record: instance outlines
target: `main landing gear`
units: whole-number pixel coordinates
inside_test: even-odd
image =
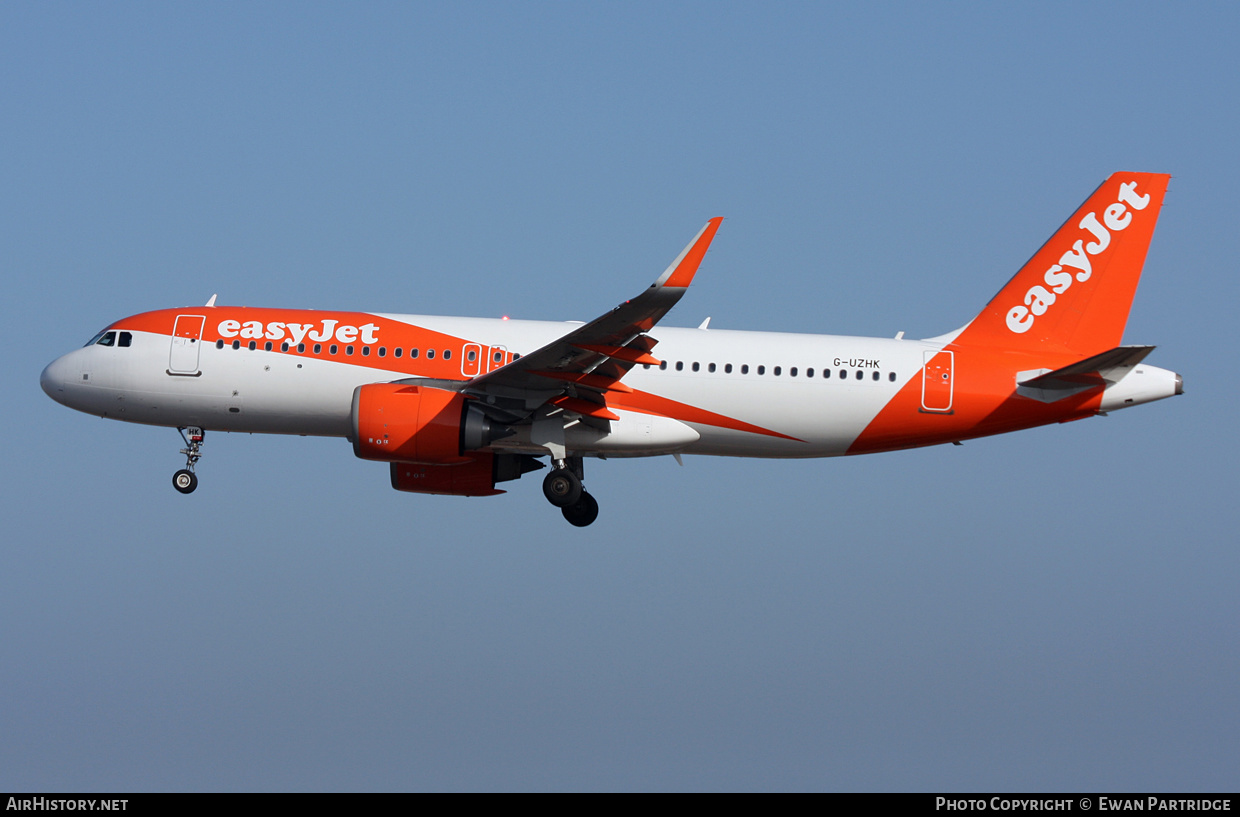
[[[178,453],[186,455],[186,468],[176,471],[173,477],[173,484],[176,490],[184,494],[192,493],[196,489],[198,482],[194,469],[197,462],[201,457],[201,449],[205,436],[204,430],[198,427],[177,428],[187,446]]]
[[[570,457],[565,459],[557,459],[552,462],[552,469],[543,480],[544,495],[552,505],[560,508],[563,515],[570,524],[579,527],[585,527],[594,522],[598,515],[599,507],[597,501],[582,487],[583,469],[581,457]]]

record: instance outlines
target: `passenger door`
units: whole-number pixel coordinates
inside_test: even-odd
[[[182,315],[176,318],[171,341],[168,374],[183,376],[197,376],[201,374],[199,367],[199,353],[206,316]]]

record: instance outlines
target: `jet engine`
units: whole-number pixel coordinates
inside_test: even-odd
[[[465,456],[513,433],[508,427],[493,423],[481,410],[462,394],[432,387],[398,384],[369,384],[355,388],[351,411],[352,439],[355,455],[362,459],[445,465],[482,461],[476,456]]]

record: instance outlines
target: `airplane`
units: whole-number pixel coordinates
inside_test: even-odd
[[[855,455],[943,444],[1092,416],[1184,393],[1181,375],[1143,363],[1154,346],[1120,344],[1170,175],[1120,172],[1105,180],[981,311],[961,329],[921,340],[725,330],[656,327],[689,288],[723,219],[711,219],[648,289],[588,323],[217,306],[163,309],[120,319],[44,369],[40,386],[58,403],[100,417],[179,429],[187,462],[172,478],[176,491],[193,493],[206,430],[346,437],[358,458],[388,463],[392,488],[413,493],[484,496],[505,493],[495,486],[546,466],[543,495],[575,527],[591,525],[600,513],[597,500],[583,488],[584,458],[700,455],[779,458]]]

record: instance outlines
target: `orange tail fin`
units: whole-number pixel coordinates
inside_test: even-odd
[[[1040,350],[1069,351],[1086,357],[1119,346],[1170,176],[1166,174],[1120,172],[1110,176],[1020,270],[956,338],[954,343],[1033,351]]]

